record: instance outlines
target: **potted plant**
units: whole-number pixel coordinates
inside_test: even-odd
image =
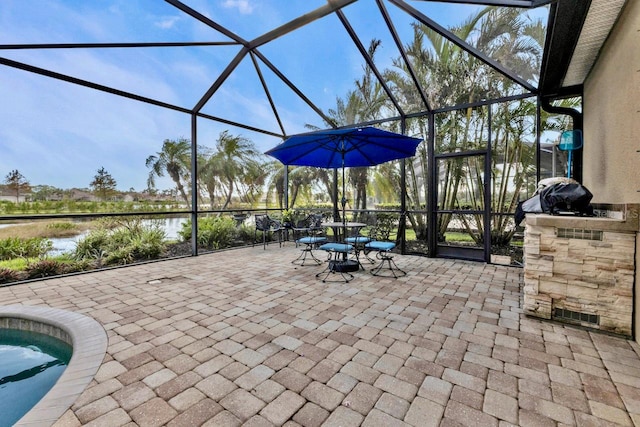
[[[293,209],[284,209],[282,213],[282,220],[283,226],[289,228],[293,226],[293,221],[294,213]]]

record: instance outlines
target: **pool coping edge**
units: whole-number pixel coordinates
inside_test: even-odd
[[[41,400],[14,425],[18,426],[51,426],[70,408],[94,377],[102,363],[107,350],[108,340],[107,334],[102,325],[92,318],[78,313],[48,307],[19,305],[0,306],[0,318],[6,317],[17,318],[53,326],[68,334],[73,351],[69,364],[55,384]]]

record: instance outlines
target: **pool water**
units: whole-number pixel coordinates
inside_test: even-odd
[[[71,357],[72,347],[60,340],[44,334],[21,330],[0,328],[0,427],[11,426],[32,408],[54,385],[65,369]]]

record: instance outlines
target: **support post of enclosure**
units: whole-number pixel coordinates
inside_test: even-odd
[[[406,186],[406,157],[401,160],[401,186],[400,215],[398,233],[398,237],[400,237],[400,254],[406,254],[406,193],[407,195]],[[401,131],[402,135],[406,135],[406,117],[403,116],[401,123]]]
[[[197,236],[198,232],[198,212],[197,181],[197,117],[196,113],[192,113],[191,118],[191,186],[192,190],[191,199],[191,248],[192,256],[197,256],[198,254]]]

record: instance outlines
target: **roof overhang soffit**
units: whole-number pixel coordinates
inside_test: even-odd
[[[550,3],[557,0],[413,0],[416,1],[436,1],[446,3],[450,3],[471,4],[489,6],[511,7],[526,8],[536,8]]]
[[[550,8],[545,47],[541,68],[539,89],[542,96],[547,97],[562,97],[581,94],[582,87],[563,88],[561,83],[565,75],[574,50],[588,10],[590,1],[560,1],[552,4]]]
[[[568,0],[560,0],[551,4],[545,50],[541,68],[540,91],[541,95],[548,98],[563,98],[581,95],[585,79],[593,66],[606,39],[613,28],[627,0],[586,0],[582,1]]]

